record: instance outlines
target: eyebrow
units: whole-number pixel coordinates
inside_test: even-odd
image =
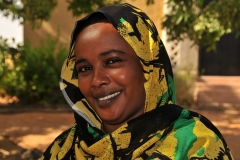
[[[107,51],[106,51],[99,54],[99,57],[102,57],[108,55],[112,53],[119,53],[124,54],[126,53],[120,50],[112,49]]]
[[[101,53],[100,53],[98,57],[103,57],[108,55],[112,53],[115,53],[126,54],[126,53],[120,50],[112,49],[111,50],[105,51]],[[79,64],[80,63],[87,62],[87,59],[83,58],[81,59],[76,60],[75,65]]]
[[[87,60],[85,59],[80,59],[75,62],[75,66],[80,63],[87,62]]]

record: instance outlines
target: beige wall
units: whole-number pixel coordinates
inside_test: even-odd
[[[31,26],[27,25],[28,24],[24,25],[24,38],[26,38],[30,40],[33,45],[38,45],[40,42],[40,40],[46,38],[47,34],[54,37],[57,36],[59,29],[60,33],[60,41],[68,44],[70,40],[71,35],[75,22],[81,18],[82,17],[73,17],[71,12],[67,10],[67,4],[66,0],[58,0],[58,5],[54,10],[49,21],[47,22],[43,22],[42,27],[39,29],[32,30]],[[163,0],[155,0],[155,1],[154,5],[151,5],[147,6],[146,3],[147,0],[123,0],[123,1],[131,4],[143,10],[154,22],[159,32],[159,35],[161,35],[161,21],[163,14]]]
[[[123,2],[129,3],[143,10],[150,18],[154,23],[155,24],[160,36],[161,36],[161,32],[162,32],[161,26],[163,15],[163,8],[164,0],[155,0],[154,3],[155,4],[150,5],[146,5],[147,0],[123,0]]]
[[[58,5],[54,10],[49,21],[47,22],[43,22],[41,28],[39,29],[32,30],[31,26],[27,24],[25,25],[24,26],[24,38],[26,38],[30,40],[33,45],[38,45],[41,39],[47,38],[45,37],[48,35],[53,36],[53,37],[57,36],[58,32],[59,29],[60,33],[60,41],[68,44],[70,40],[72,30],[73,30],[75,22],[81,18],[82,17],[73,17],[71,12],[67,10],[67,4],[66,0],[58,0]]]

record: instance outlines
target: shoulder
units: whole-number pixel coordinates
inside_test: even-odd
[[[74,140],[76,128],[76,124],[75,123],[72,127],[63,132],[55,138],[55,139],[49,146],[43,154],[41,158],[40,159],[42,160],[47,159],[51,159],[55,157],[61,150],[61,152],[63,151],[68,152],[72,146]],[[64,154],[66,154],[65,152]],[[66,149],[63,149],[64,148]]]
[[[168,148],[163,147],[159,150],[162,154],[166,155],[170,155],[171,158],[173,153],[175,158],[185,159],[196,158],[203,158],[216,159],[227,158],[231,159],[231,155],[228,147],[223,137],[218,129],[213,125],[211,121],[202,115],[196,112],[190,111],[179,106],[175,105],[170,105],[168,111],[164,113],[171,115],[170,111],[172,112],[177,111],[179,115],[167,129],[166,127],[165,133],[162,138],[162,146],[166,146],[170,144],[176,148],[170,153]]]

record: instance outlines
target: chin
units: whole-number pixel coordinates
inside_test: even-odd
[[[101,118],[103,120],[101,121],[108,122],[113,122],[113,123],[118,121],[120,119],[115,117],[110,116],[106,117],[108,116],[105,116]]]
[[[106,116],[102,116],[101,118],[103,122],[110,124],[117,124],[121,123],[120,117],[118,117],[114,116],[114,117],[110,115],[108,116],[104,115]]]

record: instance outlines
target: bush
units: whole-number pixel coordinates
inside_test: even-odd
[[[25,88],[25,84],[22,72],[23,66],[22,61],[21,57],[22,59],[21,53],[23,48],[21,45],[17,45],[17,47],[9,47],[8,42],[8,40],[1,37],[0,38],[0,90],[1,96],[4,96],[4,94],[9,93],[9,94],[14,93],[16,94]]]
[[[1,48],[0,53],[0,61],[2,65],[0,67],[0,86],[1,90],[6,92],[9,96],[17,96],[22,103],[32,103],[45,104],[60,103],[64,102],[61,92],[59,88],[59,78],[63,62],[67,54],[67,47],[59,42],[58,38],[54,39],[48,37],[47,39],[42,41],[39,47],[32,46],[30,42],[26,41],[24,46],[19,45],[15,48],[8,47],[6,40],[1,39],[0,44]]]
[[[174,81],[176,90],[176,94],[177,104],[185,107],[189,107],[193,105],[194,99],[194,89],[196,80],[196,76],[195,75],[191,73],[192,68],[193,67],[189,66],[182,69],[183,70],[174,73]]]

